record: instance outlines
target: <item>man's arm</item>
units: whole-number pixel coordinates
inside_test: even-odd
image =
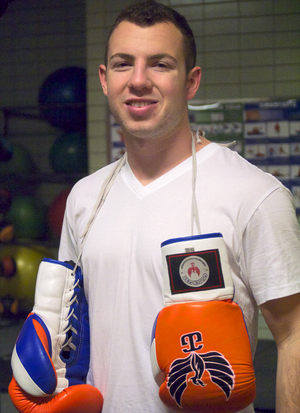
[[[261,305],[260,309],[265,320],[276,342],[278,353],[276,391],[276,413],[299,413],[300,403],[300,294],[296,294],[287,297],[271,300]]]

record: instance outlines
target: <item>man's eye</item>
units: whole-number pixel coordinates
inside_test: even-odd
[[[118,69],[120,70],[125,69],[131,65],[127,62],[118,62],[114,64],[113,67],[113,68]]]
[[[158,69],[165,70],[169,69],[169,65],[167,63],[163,62],[159,61],[161,62],[156,62],[154,66],[158,68]]]

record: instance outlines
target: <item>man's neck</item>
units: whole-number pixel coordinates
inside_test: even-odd
[[[190,130],[187,130],[185,134],[180,137],[172,137],[172,139],[167,139],[163,140],[157,139],[131,139],[126,142],[128,161],[132,171],[141,184],[145,186],[174,168],[192,155],[192,134]],[[196,143],[196,151],[200,150],[210,142],[204,138],[201,137],[201,143]]]

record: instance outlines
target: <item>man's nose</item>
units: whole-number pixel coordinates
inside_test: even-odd
[[[149,76],[149,69],[145,64],[141,63],[136,63],[133,67],[131,76],[129,80],[128,86],[137,90],[140,90],[145,88],[147,89],[151,88],[152,84],[152,82]]]

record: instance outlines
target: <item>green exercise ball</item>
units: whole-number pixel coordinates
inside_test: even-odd
[[[56,172],[73,173],[85,173],[87,170],[87,142],[86,135],[82,133],[78,132],[69,132],[71,133],[66,133],[60,136],[55,140],[53,145],[50,151],[49,157],[51,165]]]
[[[45,233],[46,229],[45,218],[45,213],[44,208],[38,205],[36,200],[34,197],[26,195],[21,195],[13,198],[8,216],[7,216],[14,228],[15,236],[18,239],[38,239],[42,237]]]
[[[12,151],[12,155],[8,161],[4,162],[0,162],[0,175],[18,174],[25,173],[29,173],[35,171],[35,166],[32,158],[28,150],[20,144],[16,143],[11,144]]]

